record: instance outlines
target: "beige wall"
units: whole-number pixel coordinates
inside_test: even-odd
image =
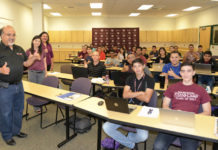
[[[217,18],[218,11],[218,7],[216,7],[202,11],[198,13],[192,13],[194,14],[184,16],[177,19],[176,18],[176,22],[175,28],[177,29],[194,28],[201,26],[211,25],[218,24],[218,16]]]
[[[17,44],[21,46],[25,49],[28,49],[26,48],[30,47],[30,43],[33,35],[32,34],[33,28],[32,11],[30,8],[26,7],[23,5],[14,1],[15,0],[0,0],[0,8],[1,12],[0,14],[0,18],[5,18],[6,20],[8,19],[14,27],[16,31],[17,36],[16,39],[16,44]]]
[[[151,17],[144,18],[138,17],[134,18],[128,17],[125,18],[121,17],[77,17],[67,18],[49,17],[48,20],[48,30],[90,30],[94,27],[111,27],[109,28],[116,27],[139,27],[141,31],[142,30],[173,30],[175,27],[175,21],[174,19],[166,18],[149,18]]]

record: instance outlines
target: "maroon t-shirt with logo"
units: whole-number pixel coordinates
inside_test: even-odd
[[[181,82],[179,82],[172,85],[168,88],[164,94],[167,97],[171,99],[171,104],[172,109],[177,110],[179,110],[191,112],[198,113],[198,112],[200,105],[211,101],[211,99],[210,97],[204,88],[194,83],[191,85],[185,85]]]

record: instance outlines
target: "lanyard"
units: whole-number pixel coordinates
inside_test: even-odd
[[[141,86],[142,83],[145,76],[144,74],[141,81],[139,84],[137,90],[136,87],[136,80],[135,78],[134,85],[135,92],[137,92]]]

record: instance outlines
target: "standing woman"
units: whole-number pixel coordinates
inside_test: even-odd
[[[26,51],[28,58],[30,58],[34,55],[38,54],[40,57],[40,59],[35,61],[34,62],[31,66],[28,67],[28,80],[35,83],[42,83],[43,79],[47,76],[47,68],[46,59],[46,55],[43,49],[42,48],[42,44],[40,36],[36,35],[38,36],[34,36],[31,43],[31,48]],[[34,107],[35,111],[39,113],[40,113],[40,108],[38,107]]]
[[[46,55],[47,71],[53,70],[54,63],[53,62],[53,57],[54,57],[51,44],[49,42],[49,36],[47,32],[42,32],[40,35],[42,43],[42,48],[46,54]]]
[[[40,55],[40,60],[36,60],[32,65],[28,67],[28,80],[35,83],[41,83],[45,76],[47,76],[47,68],[46,59],[46,55],[43,49],[42,48],[42,44],[40,36],[36,35],[38,36],[34,36],[31,43],[31,48],[26,51],[27,56],[30,57],[35,54],[35,53]]]

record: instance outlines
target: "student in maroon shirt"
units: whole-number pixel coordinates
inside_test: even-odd
[[[78,53],[78,57],[81,59],[85,59],[85,57],[88,53],[87,52],[87,47],[86,46],[82,46],[82,51]]]
[[[183,81],[174,84],[169,87],[164,94],[165,96],[162,107],[165,109],[169,109],[186,111],[191,112],[198,113],[198,111],[201,104],[203,109],[202,115],[210,115],[211,113],[211,107],[210,102],[211,100],[205,89],[198,85],[194,83],[193,84],[193,79],[192,79],[195,74],[194,67],[193,69],[193,64],[186,62],[182,64],[181,65],[180,74],[181,74]],[[154,150],[167,150],[170,145],[176,138],[180,138],[181,145],[183,150],[196,150],[198,146],[198,140],[173,135],[164,133],[159,133],[155,141],[154,146]]]

